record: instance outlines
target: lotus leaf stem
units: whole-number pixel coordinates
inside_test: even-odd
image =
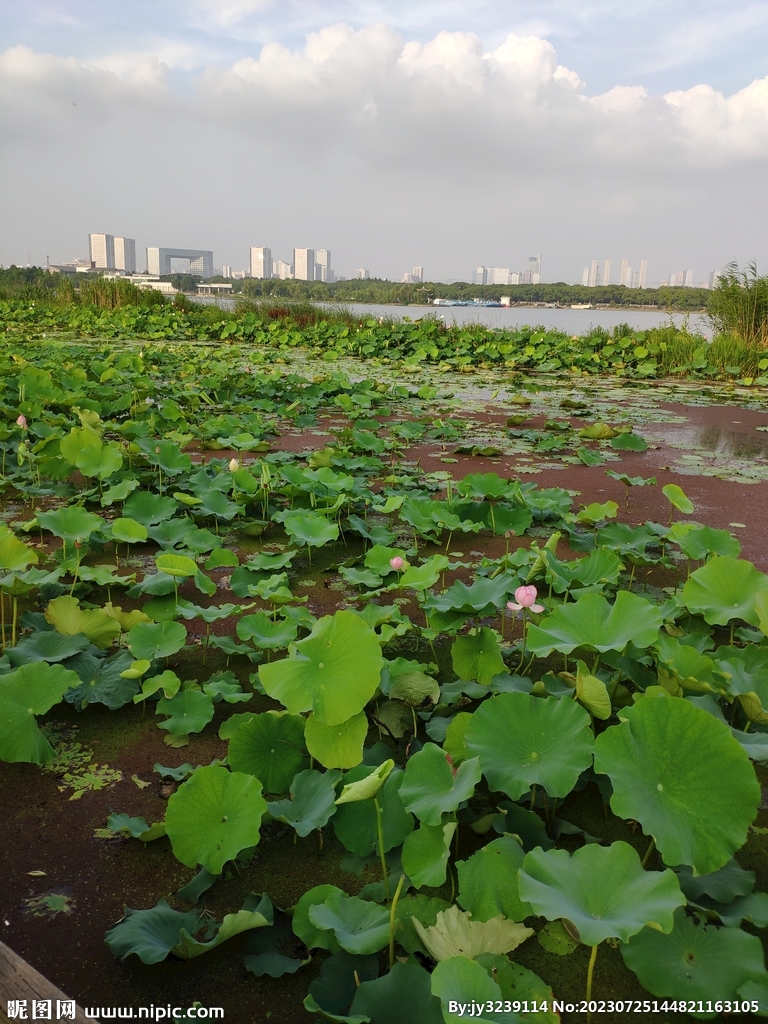
[[[642,860],[641,865],[643,867],[645,867],[647,863],[655,848],[655,838],[652,838],[650,843]]]
[[[389,921],[390,927],[389,950],[389,967],[391,970],[394,965],[394,944],[395,922],[396,907],[402,890],[405,879],[405,875],[401,874],[392,902],[390,908],[390,916]]]
[[[530,810],[532,811],[534,809],[536,798],[537,784],[533,783],[531,790]]]
[[[13,600],[12,632],[12,647],[16,646],[17,623],[18,611],[18,598],[14,595]]]
[[[592,946],[587,975],[586,996],[587,1003],[591,1002],[594,967],[598,949],[598,945],[596,944]],[[588,1009],[587,1018],[588,1024],[591,1019],[591,1014]]]
[[[384,846],[382,814],[378,800],[375,795],[373,799],[376,815],[377,830],[379,854],[382,868],[385,894],[385,902],[389,902],[390,896],[388,871]]]

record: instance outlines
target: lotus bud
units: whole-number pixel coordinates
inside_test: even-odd
[[[237,471],[240,467],[238,459],[232,458],[229,463],[229,470],[233,473]]]
[[[399,556],[394,556],[390,561],[390,565],[393,570],[400,572],[403,567],[405,563],[403,558]]]
[[[510,611],[529,610],[535,613],[540,613],[544,611],[544,607],[536,603],[537,591],[536,587],[532,585],[523,585],[515,590],[515,602],[509,601],[506,606]]]
[[[24,415],[20,414],[17,419],[16,423],[22,430],[26,430],[28,427],[27,421]]]

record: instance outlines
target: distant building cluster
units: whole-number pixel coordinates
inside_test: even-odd
[[[476,268],[474,283],[480,285],[502,285],[539,284],[541,280],[541,254],[529,257],[527,268],[521,271],[512,271],[508,268],[489,267],[481,266]]]
[[[271,247],[250,247],[250,277],[257,279],[291,279],[307,281],[319,281],[331,283],[336,279],[332,267],[330,249],[293,248],[293,258],[291,263],[280,260],[273,260]]]
[[[598,260],[592,260],[590,266],[584,268],[582,275],[582,286],[591,287],[606,286],[612,284],[612,259],[606,259],[603,264],[602,273]],[[646,288],[647,282],[647,260],[641,260],[639,268],[633,269],[627,259],[623,259],[620,268],[618,284],[630,288]]]
[[[423,283],[424,279],[424,270],[423,266],[414,266],[410,272],[404,272],[401,282],[410,284]]]

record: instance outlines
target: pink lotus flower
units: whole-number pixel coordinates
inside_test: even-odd
[[[537,590],[535,586],[531,585],[525,585],[516,589],[515,594],[515,602],[509,601],[507,604],[507,608],[512,611],[529,610],[535,613],[540,613],[545,610],[543,606],[536,604]]]
[[[394,556],[390,561],[390,565],[393,570],[400,572],[403,567],[405,563],[403,558],[399,556]]]
[[[21,427],[22,430],[26,430],[28,427],[27,421],[24,415],[20,414],[16,420],[16,424]]]

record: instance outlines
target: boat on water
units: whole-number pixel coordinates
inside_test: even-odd
[[[582,310],[589,309],[593,308],[591,304],[587,303],[583,303],[581,304],[571,304],[571,309],[578,310]]]
[[[431,304],[435,306],[466,307],[489,307],[502,308],[502,302],[479,300],[459,300],[439,298],[434,298]]]

